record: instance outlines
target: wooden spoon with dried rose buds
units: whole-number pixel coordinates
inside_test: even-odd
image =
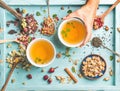
[[[101,15],[100,16],[96,16],[96,18],[94,20],[93,25],[93,29],[96,30],[100,28],[104,25],[104,20],[107,15],[120,3],[120,0],[117,0],[110,8]]]
[[[27,34],[34,34],[32,33],[36,32],[37,28],[38,28],[38,24],[36,20],[35,19],[31,13],[30,15],[28,14],[24,17],[16,11],[10,7],[2,0],[0,0],[0,8],[1,6],[4,10],[5,9],[15,16],[18,20],[19,18],[20,24],[20,26],[22,30],[22,33]]]

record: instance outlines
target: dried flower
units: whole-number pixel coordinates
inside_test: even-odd
[[[110,79],[110,78],[111,77],[107,77],[102,80],[107,81]]]

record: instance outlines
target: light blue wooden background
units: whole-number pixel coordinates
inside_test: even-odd
[[[10,78],[15,78],[16,82],[13,84],[10,82],[7,90],[17,91],[26,90],[102,90],[115,91],[119,90],[120,80],[119,76],[120,74],[120,65],[117,63],[115,61],[117,58],[116,56],[114,61],[109,60],[109,56],[113,55],[112,53],[102,48],[102,47],[97,49],[92,47],[90,43],[87,44],[91,47],[84,46],[83,48],[72,48],[70,52],[76,51],[76,55],[73,55],[73,59],[79,59],[79,65],[76,67],[79,69],[80,64],[83,58],[88,55],[92,52],[93,53],[99,54],[103,57],[104,57],[108,65],[106,74],[100,79],[99,79],[95,81],[90,81],[83,78],[79,79],[75,73],[75,75],[79,81],[77,84],[71,84],[73,83],[67,84],[59,84],[59,82],[55,80],[54,76],[56,75],[60,75],[67,76],[67,75],[63,70],[66,66],[71,69],[72,64],[68,62],[68,58],[64,59],[63,58],[59,59],[55,59],[55,62],[49,66],[44,69],[47,70],[51,67],[54,67],[59,66],[59,67],[53,75],[52,74],[54,82],[50,85],[49,85],[41,78],[48,72],[42,73],[40,72],[41,70],[42,69],[33,67],[31,71],[27,72],[21,69],[17,69],[15,70],[13,76]],[[108,25],[109,27],[113,27],[113,29],[111,29],[107,32],[103,30],[103,28],[97,31],[93,31],[93,36],[91,37],[97,36],[102,37],[102,36],[106,37],[105,45],[115,50],[120,53],[120,33],[115,29],[120,26],[120,18],[119,20],[120,14],[120,5],[118,5],[117,8],[108,15],[105,20],[105,25]],[[36,13],[36,11],[40,11],[43,15],[40,17],[35,17],[39,23],[43,22],[41,21],[44,16],[47,16],[42,11],[47,9],[45,5],[46,5],[46,0],[16,0],[5,0],[6,2],[14,8],[18,7],[28,9],[26,10],[30,13]],[[50,0],[51,8],[50,6],[51,13],[51,17],[55,12],[61,18],[67,15],[68,6],[70,6],[70,9],[74,10],[78,9],[81,5],[85,3],[85,0]],[[4,26],[4,32],[0,35],[0,39],[5,39],[12,38],[10,39],[17,38],[13,35],[11,36],[6,33],[11,29],[18,29],[13,26],[12,26],[8,28],[5,26],[6,21],[9,20],[14,19],[14,16],[0,8],[0,21],[2,25],[3,28]],[[0,46],[1,52],[0,59],[4,59],[4,63],[0,65],[0,87],[2,86],[4,82],[9,70],[7,66],[9,65],[5,62],[6,55],[13,49],[10,49],[6,48],[7,44],[3,44],[1,45]],[[64,52],[65,48],[58,40],[56,35],[52,37],[41,36],[38,32],[37,37],[42,37],[50,39],[55,45],[57,52]],[[100,4],[101,4],[97,14],[101,14],[111,6],[109,5],[114,4],[115,0],[101,0]],[[114,70],[115,74],[108,82],[103,81],[103,78],[109,76],[108,69],[111,65]],[[30,73],[34,76],[32,80],[27,80],[25,75]],[[65,8],[65,10],[61,12],[60,8],[63,4]],[[17,44],[12,44],[15,45],[11,48],[17,48]],[[26,82],[25,86],[22,85],[22,82]],[[111,41],[110,42],[107,40],[111,39]],[[112,32],[112,34],[109,33]],[[86,52],[85,53],[85,54],[82,53]],[[19,72],[19,74],[16,73]],[[18,6],[15,5],[20,5]]]

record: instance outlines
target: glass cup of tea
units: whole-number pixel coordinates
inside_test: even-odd
[[[86,29],[84,22],[79,18],[75,17],[68,19],[63,21],[60,25],[58,29],[58,37],[59,39],[62,43],[63,44],[68,47],[76,47],[80,46],[80,45],[84,40],[86,36],[86,32],[87,34]]]

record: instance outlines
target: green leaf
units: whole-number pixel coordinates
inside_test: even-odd
[[[53,14],[53,18],[56,18],[57,16],[57,14]]]
[[[36,16],[41,16],[41,14],[38,10],[36,13]]]
[[[68,10],[67,12],[68,14],[72,13],[72,10]]]
[[[33,40],[32,39],[30,36],[28,39],[28,43],[29,43]]]
[[[70,29],[68,28],[65,30],[68,32],[70,32]]]
[[[112,61],[114,57],[112,56],[110,56],[110,61]]]
[[[64,34],[65,34],[65,31],[63,29],[61,33]]]
[[[73,73],[76,73],[76,70],[74,66],[73,65],[71,69]]]

